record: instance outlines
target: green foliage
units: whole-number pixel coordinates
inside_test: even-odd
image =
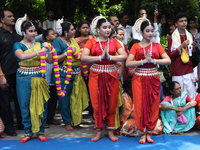
[[[105,3],[102,2],[102,7],[99,7],[95,9],[103,15],[103,16],[108,17],[112,15],[117,15],[123,12],[124,10],[125,5],[127,5],[127,4],[126,0],[121,1],[117,4],[113,5],[110,5],[109,0],[105,0]],[[93,2],[93,6],[95,7],[95,5]]]
[[[1,8],[7,7],[8,8],[14,13],[16,19],[17,18],[24,16],[25,13],[27,13],[27,14],[32,20],[39,19],[41,20],[45,18],[43,17],[46,17],[45,6],[44,0],[13,0],[1,0],[0,7]]]
[[[158,4],[159,13],[167,15],[170,14],[175,15],[176,13],[181,11],[186,12],[190,15],[197,18],[199,15],[200,10],[199,9],[200,0],[155,0],[140,0],[142,1],[136,0],[132,1],[132,0],[80,0],[74,0],[75,7],[71,7],[72,5],[66,8],[66,4],[71,3],[73,1],[65,0],[61,0],[57,1],[53,0],[51,2],[53,6],[52,7],[59,11],[59,16],[63,16],[63,15],[69,14],[69,20],[75,23],[75,24],[81,20],[87,18],[93,12],[100,12],[103,16],[108,17],[112,15],[117,15],[123,12],[127,12],[130,17],[130,24],[133,24],[136,17],[136,9],[139,7],[145,8],[149,14],[149,18],[152,19],[153,16],[154,6]],[[45,0],[0,0],[0,8],[7,7],[11,9],[14,13],[17,18],[23,16],[26,12],[30,17],[31,19],[35,19],[46,20],[46,8],[50,5],[45,6]],[[60,6],[61,3],[64,6]]]
[[[167,50],[168,43],[168,39],[169,35],[163,35],[165,36],[161,36],[160,39],[160,43],[165,50]]]
[[[157,5],[158,5],[158,9],[160,13],[160,14],[169,15],[174,15],[179,12],[185,12],[189,15],[193,17],[198,16],[200,14],[199,3],[200,5],[200,0],[156,0],[158,1],[152,0],[143,0],[141,4],[141,7],[146,9],[149,15],[152,16],[154,10],[154,6]]]
[[[0,0],[0,9],[2,9],[6,6],[8,5],[8,1],[6,0]]]
[[[170,94],[168,93],[169,91],[168,90],[169,84],[172,80],[171,71],[170,70],[170,66],[168,65],[161,65],[160,68],[161,71],[163,71],[163,74],[166,80],[166,81],[161,84],[165,87],[164,92],[165,96],[166,95]]]
[[[114,4],[110,3],[110,0],[91,0],[89,5],[90,5],[91,10],[90,8],[88,11],[88,7],[85,6],[85,1],[84,3],[80,2],[78,6],[76,8],[76,12],[74,18],[74,22],[72,23],[77,24],[80,20],[85,19],[91,14],[88,14],[88,12],[90,13],[94,12],[98,12],[102,14],[103,16],[108,17],[112,15],[117,15],[123,12],[124,10],[125,5],[129,4],[125,1],[127,0],[120,1],[117,3],[113,5]],[[83,13],[84,10],[87,13]]]
[[[164,76],[166,79],[166,81],[161,84],[165,87],[164,92],[165,95],[168,95],[168,90],[169,84],[172,80],[171,73],[169,65],[161,65],[160,68],[163,72]],[[169,35],[164,35],[166,36],[161,36],[160,39],[160,43],[165,50],[166,51],[167,51],[168,43],[168,39]]]

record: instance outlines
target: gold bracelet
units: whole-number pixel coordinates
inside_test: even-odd
[[[1,73],[3,74],[0,74],[0,76],[4,76],[6,74]]]

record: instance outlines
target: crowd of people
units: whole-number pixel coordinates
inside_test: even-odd
[[[103,137],[102,130],[106,128],[106,133],[111,141],[118,141],[120,135],[129,136],[141,136],[139,143],[143,144],[147,142],[154,143],[152,136],[164,133],[169,134],[181,134],[189,130],[199,123],[196,118],[200,107],[199,86],[200,69],[198,63],[196,74],[194,72],[194,59],[200,56],[198,29],[196,25],[195,19],[189,18],[187,14],[183,12],[177,13],[174,17],[170,16],[167,18],[163,17],[159,18],[159,12],[155,9],[153,21],[149,20],[145,9],[138,10],[138,17],[133,26],[128,25],[129,15],[125,13],[120,14],[119,16],[113,15],[107,18],[98,13],[90,20],[81,20],[76,27],[64,18],[54,20],[54,11],[49,10],[47,14],[48,19],[41,23],[38,21],[31,21],[26,14],[22,17],[15,20],[14,16],[11,10],[3,8],[0,12],[0,21],[2,26],[0,29],[0,126],[5,126],[4,132],[10,136],[17,136],[14,125],[15,124],[12,113],[10,102],[14,100],[17,123],[17,129],[23,129],[25,133],[24,137],[19,141],[23,143],[30,141],[34,133],[42,143],[48,140],[45,134],[45,128],[49,128],[49,124],[59,125],[64,122],[66,131],[73,131],[75,126],[85,122],[82,116],[84,110],[89,108],[93,115],[95,135],[90,141],[96,142]],[[162,95],[161,90],[162,86],[160,69],[160,65],[169,65],[172,77],[172,81],[168,81],[170,96]],[[167,49],[163,48],[160,43],[160,35],[169,35]],[[54,119],[57,108],[62,116],[62,122]]]

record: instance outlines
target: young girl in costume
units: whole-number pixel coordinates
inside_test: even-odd
[[[92,27],[92,32],[99,35],[97,39],[89,39],[85,44],[81,60],[85,62],[93,62],[93,64],[90,68],[89,81],[89,89],[92,106],[94,110],[94,114],[93,114],[95,122],[95,126],[94,128],[97,132],[95,136],[90,141],[98,141],[102,136],[102,130],[105,123],[108,133],[108,137],[113,141],[117,141],[119,140],[113,133],[114,128],[115,130],[116,112],[118,105],[119,81],[117,68],[116,66],[116,62],[125,60],[127,55],[119,42],[115,39],[109,39],[111,31],[111,25],[105,17],[100,16],[93,18]],[[115,55],[117,51],[118,55]]]
[[[47,116],[46,110],[47,102],[49,98],[49,88],[46,80],[42,78],[42,73],[46,72],[45,71],[45,67],[46,57],[46,51],[51,51],[47,43],[41,44],[37,42],[32,42],[37,34],[36,30],[32,23],[28,21],[25,21],[25,17],[23,18],[19,18],[16,23],[16,29],[17,33],[24,36],[23,40],[14,44],[13,48],[16,58],[19,63],[19,67],[16,74],[17,80],[16,82],[17,86],[17,94],[20,107],[22,116],[22,122],[24,126],[25,136],[19,141],[23,143],[31,139],[34,133],[36,133],[40,141],[44,142],[48,140],[44,135],[44,126],[46,123],[46,114]],[[48,61],[51,61],[51,54],[47,58]]]
[[[170,59],[163,49],[160,44],[156,43],[152,43],[151,40],[154,34],[154,26],[149,20],[143,17],[136,21],[137,32],[141,32],[143,38],[140,43],[135,43],[132,47],[129,55],[126,61],[126,67],[136,67],[132,79],[132,91],[134,102],[134,115],[135,121],[137,128],[144,134],[138,142],[143,144],[147,142],[154,143],[153,139],[151,138],[152,134],[152,130],[155,128],[159,115],[160,90],[160,79],[159,74],[157,68],[157,64],[162,65],[167,65],[171,63]]]
[[[61,88],[66,91],[66,93],[64,97],[59,97],[59,106],[62,118],[65,125],[65,129],[68,131],[74,131],[73,126],[79,125],[81,123],[82,119],[82,111],[86,108],[88,107],[89,98],[87,88],[85,82],[81,73],[81,63],[80,59],[81,51],[79,46],[75,40],[74,38],[75,32],[74,26],[69,22],[63,22],[61,18],[61,22],[60,20],[58,21],[57,30],[60,36],[53,41],[52,44],[54,47],[57,53],[58,57],[58,62],[60,74],[61,83]],[[53,81],[54,83],[58,82],[54,77]],[[87,71],[83,71],[86,73],[84,73],[87,77]],[[87,66],[84,67],[87,68]]]

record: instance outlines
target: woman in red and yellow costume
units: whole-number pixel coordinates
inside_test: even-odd
[[[84,47],[83,53],[80,59],[85,62],[93,62],[93,64],[90,68],[89,81],[89,89],[92,106],[94,110],[95,129],[97,132],[95,136],[90,141],[98,141],[102,136],[101,131],[105,124],[108,132],[108,136],[112,141],[116,141],[120,140],[115,136],[114,137],[113,131],[115,128],[116,115],[116,111],[118,106],[119,82],[118,73],[116,66],[116,62],[125,60],[127,56],[126,52],[124,50],[119,42],[115,39],[108,39],[111,32],[111,26],[110,22],[108,22],[106,18],[100,15],[94,18],[92,23],[92,27],[93,33],[97,33],[99,35],[97,39],[89,39],[86,43]],[[115,55],[117,51],[118,55]]]

